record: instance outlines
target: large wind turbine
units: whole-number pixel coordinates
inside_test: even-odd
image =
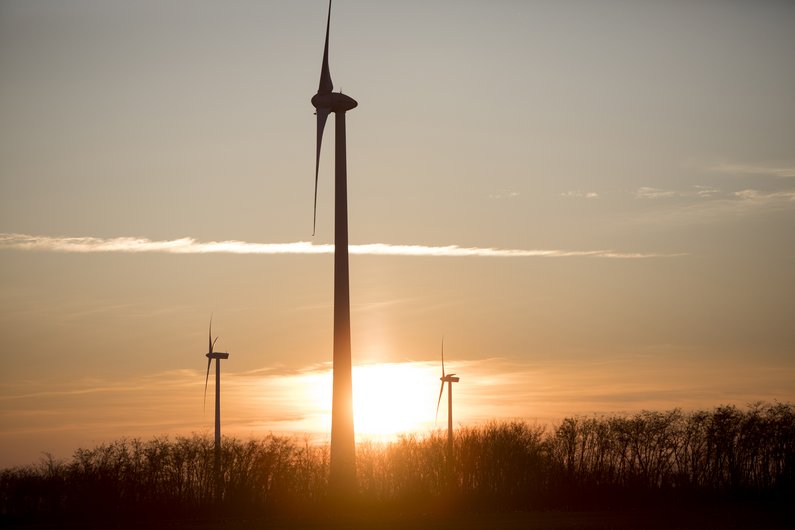
[[[214,474],[216,481],[216,495],[220,497],[220,492],[221,476],[220,472],[221,454],[221,435],[220,412],[220,359],[228,359],[230,353],[222,352],[214,352],[213,349],[218,337],[212,340],[212,316],[210,320],[208,339],[208,352],[206,355],[208,361],[204,397],[205,405],[206,403],[206,394],[212,360],[216,359],[215,384],[215,426],[214,449]]]
[[[322,66],[318,92],[310,101],[316,109],[317,123],[316,168],[313,231],[316,225],[317,193],[319,162],[323,132],[329,113],[335,113],[335,220],[334,293],[333,397],[332,402],[332,421],[330,447],[330,482],[332,490],[343,491],[352,489],[355,483],[355,444],[353,423],[350,322],[347,207],[346,141],[345,112],[356,107],[358,102],[340,92],[334,93],[330,74],[328,58],[331,0],[329,5]]]
[[[444,340],[442,340],[441,352],[442,368],[442,375],[440,378],[441,384],[439,398],[437,404],[436,415],[437,419],[445,383],[448,383],[448,439],[447,446],[448,462],[452,462],[453,436],[453,429],[452,396],[452,383],[460,382],[460,378],[455,376],[455,374],[445,374],[444,363]]]

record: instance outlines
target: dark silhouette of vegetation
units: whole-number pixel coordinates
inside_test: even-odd
[[[389,444],[362,443],[357,448],[358,510],[409,514],[562,509],[621,509],[659,505],[685,507],[717,502],[752,502],[781,507],[795,497],[795,409],[792,404],[759,404],[741,410],[731,405],[694,413],[645,411],[630,416],[572,417],[551,430],[521,422],[506,422],[460,428],[455,435],[455,461],[447,463],[445,434],[436,433],[426,436],[406,435]],[[225,437],[222,446],[223,490],[220,503],[215,501],[212,439],[197,435],[174,439],[158,438],[147,441],[124,439],[92,449],[78,449],[68,463],[45,458],[37,465],[3,470],[0,479],[0,521],[50,520],[97,521],[150,518],[199,519],[223,514],[239,517],[302,517],[328,513],[329,447],[273,435],[249,442]]]

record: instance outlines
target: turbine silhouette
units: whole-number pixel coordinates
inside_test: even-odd
[[[334,267],[334,333],[332,421],[330,447],[330,484],[333,491],[344,492],[353,491],[355,484],[355,444],[353,418],[352,393],[348,248],[346,153],[345,113],[359,105],[354,99],[340,92],[334,93],[328,62],[331,0],[329,2],[324,50],[318,91],[310,100],[316,110],[317,122],[316,166],[314,203],[313,236],[316,228],[317,189],[322,138],[328,116],[333,112],[335,116],[335,244]]]
[[[453,438],[453,423],[452,400],[452,384],[460,381],[460,377],[456,377],[454,373],[445,374],[444,363],[444,339],[442,339],[441,353],[442,367],[442,375],[440,378],[441,383],[439,396],[437,404],[436,417],[438,420],[438,413],[444,389],[445,382],[448,384],[448,439],[447,446],[448,462],[452,462]]]
[[[216,494],[220,499],[222,481],[221,483],[221,435],[220,412],[220,359],[228,359],[230,353],[222,352],[213,352],[214,346],[219,337],[212,339],[212,315],[210,319],[208,338],[208,352],[206,355],[208,361],[204,396],[205,410],[206,408],[206,395],[210,369],[212,360],[216,359],[215,386],[215,424],[214,447],[214,474],[216,481]]]

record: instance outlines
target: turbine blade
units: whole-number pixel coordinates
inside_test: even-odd
[[[329,4],[325,42],[322,66],[318,94],[330,94],[333,89],[333,85],[330,74],[328,58],[329,40],[330,19],[331,5],[331,0],[329,0]]]
[[[208,343],[208,353],[212,353],[213,346],[212,337],[211,338],[212,332],[212,313],[209,324]]]
[[[443,392],[444,388],[444,381],[442,381],[438,400],[437,405],[435,421],[438,420],[438,414],[442,397]]]
[[[319,161],[321,150],[322,139],[325,125],[329,114],[330,114],[330,109],[324,108],[318,108],[316,112],[317,118],[317,135],[316,158],[316,173],[314,193],[314,205],[313,228],[313,237],[316,229],[316,217],[317,195],[319,168]]]
[[[209,373],[211,365],[212,359],[208,357],[208,362],[206,379],[205,386],[204,397],[203,408],[206,412],[206,395],[209,377]]]
[[[444,362],[444,337],[442,340],[441,350],[442,370],[442,377],[445,377]]]

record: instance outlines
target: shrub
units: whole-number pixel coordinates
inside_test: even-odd
[[[684,503],[695,498],[791,499],[795,483],[795,408],[792,404],[753,404],[744,411],[732,406],[720,406],[711,411],[684,413],[677,409],[664,412],[645,411],[629,416],[571,417],[550,430],[520,422],[493,422],[480,426],[459,428],[455,433],[453,461],[447,461],[446,433],[408,434],[386,444],[362,443],[356,448],[360,508],[414,515],[449,510],[520,510],[565,507],[623,507],[669,499]],[[225,514],[250,517],[322,515],[328,492],[329,446],[310,444],[308,440],[272,435],[254,440],[223,439],[221,492],[215,492],[212,439],[194,434],[188,437],[120,440],[90,449],[78,449],[69,462],[57,462],[48,456],[37,465],[3,470],[0,474],[0,522],[35,518],[55,520],[178,518]]]

